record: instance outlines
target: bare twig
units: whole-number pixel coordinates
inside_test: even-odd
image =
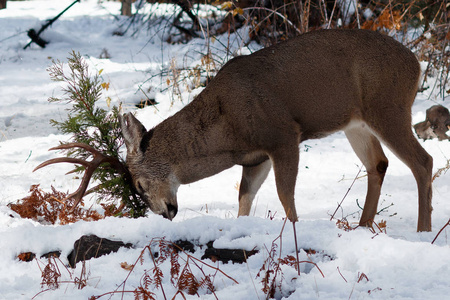
[[[242,9],[245,11],[252,10],[260,10],[269,12],[272,14],[276,15],[282,19],[293,28],[294,28],[297,33],[300,34],[303,32],[295,26],[288,18],[277,11],[269,8],[263,7],[252,7],[250,8],[246,8]],[[269,15],[258,24],[260,24],[262,23],[270,17],[272,15]],[[277,8],[277,10],[281,9],[285,6],[280,6],[282,7]]]
[[[330,221],[333,220],[335,215],[341,206],[343,202],[352,188],[354,184],[358,178],[359,175],[362,169],[362,165],[359,170],[347,191],[342,199],[338,205],[338,206],[332,215],[330,219]]]
[[[338,272],[342,278],[343,278],[346,283],[348,283],[348,282],[342,274],[339,268],[339,265],[337,268]]]
[[[434,243],[438,237],[446,227],[450,225],[450,218],[445,225],[441,228],[431,243],[431,244],[435,244]]]

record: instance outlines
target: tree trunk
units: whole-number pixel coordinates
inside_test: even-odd
[[[122,0],[121,15],[127,16],[131,16],[132,6],[131,8],[132,2],[132,0]]]
[[[5,9],[6,8],[6,4],[7,0],[0,0],[0,9]]]

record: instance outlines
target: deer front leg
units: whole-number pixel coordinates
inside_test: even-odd
[[[286,146],[279,149],[270,154],[274,169],[276,183],[278,195],[286,213],[287,218],[292,222],[298,221],[297,212],[296,212],[294,196],[295,190],[296,180],[298,172],[299,154],[298,144],[290,146],[291,147]]]
[[[271,162],[268,158],[267,160],[255,166],[244,166],[240,185],[239,194],[239,209],[238,216],[248,216],[250,213],[252,202],[257,192],[266,178],[271,168]]]

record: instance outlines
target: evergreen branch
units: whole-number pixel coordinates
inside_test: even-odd
[[[102,83],[98,74],[91,75],[87,63],[78,52],[72,51],[68,60],[69,72],[64,70],[65,63],[58,61],[53,61],[53,65],[48,69],[51,79],[57,82],[62,82],[66,84],[62,89],[64,97],[52,97],[47,100],[51,102],[73,104],[68,110],[68,114],[65,120],[59,121],[52,119],[49,123],[63,133],[72,135],[70,143],[82,143],[94,148],[105,156],[111,156],[116,158],[124,165],[124,160],[119,156],[120,148],[124,143],[118,119],[120,112],[120,107],[114,106],[108,111],[97,106],[98,101],[102,99]],[[95,190],[99,196],[99,201],[115,201],[120,200],[124,203],[129,215],[133,217],[144,216],[147,207],[139,197],[135,194],[130,182],[123,175],[107,164],[100,164],[91,177],[100,182]],[[92,157],[92,153],[82,148],[63,150],[72,160],[83,166],[76,166],[73,171],[79,173],[84,172],[85,168],[80,161],[84,161]]]

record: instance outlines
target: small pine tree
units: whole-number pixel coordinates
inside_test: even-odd
[[[63,90],[64,94],[63,98],[53,97],[49,98],[49,102],[67,103],[72,105],[68,113],[67,119],[62,121],[50,120],[51,124],[65,134],[72,134],[71,142],[75,142],[87,144],[106,155],[116,157],[123,163],[125,163],[119,154],[120,148],[124,143],[118,119],[121,107],[114,106],[108,111],[95,105],[102,97],[102,89],[107,88],[109,84],[101,82],[101,71],[90,77],[88,66],[79,53],[73,51],[68,59],[69,72],[64,71],[64,63],[57,61],[48,69],[52,81],[67,83]],[[142,200],[135,194],[125,178],[107,164],[102,164],[94,172],[92,178],[100,182],[98,186],[87,192],[96,191],[99,195],[99,201],[110,201],[120,199],[125,207],[127,214],[133,217],[139,217],[145,214],[146,207]],[[66,150],[68,156],[87,160],[92,156],[90,152],[80,148]],[[76,166],[74,172],[83,173],[84,166]],[[107,101],[109,107],[109,97]]]

